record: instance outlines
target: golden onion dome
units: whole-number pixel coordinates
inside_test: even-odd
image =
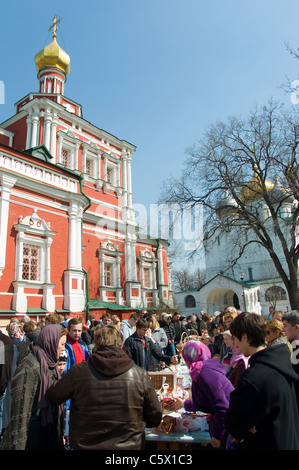
[[[252,178],[242,189],[240,195],[241,200],[244,202],[248,202],[253,201],[259,199],[263,197],[263,186],[260,178],[256,171],[256,168],[254,168],[254,174]],[[271,182],[266,180],[265,181],[264,183],[266,191],[268,192],[274,187],[274,183]]]
[[[34,58],[38,72],[43,68],[50,66],[51,67],[56,67],[62,70],[65,74],[65,75],[69,74],[70,70],[70,57],[59,45],[56,40],[56,36],[54,34],[52,42],[35,55],[35,58]]]

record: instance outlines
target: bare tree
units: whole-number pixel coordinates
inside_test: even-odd
[[[198,268],[193,272],[186,268],[182,268],[184,269],[179,269],[173,270],[171,274],[172,278],[172,283],[174,291],[181,291],[193,289],[198,288],[205,282],[205,276],[202,270]]]
[[[210,126],[201,140],[187,150],[187,157],[181,177],[166,183],[162,200],[170,204],[190,205],[203,204],[206,240],[222,232],[231,232],[234,236],[232,263],[236,263],[245,250],[254,243],[266,249],[275,267],[287,290],[292,310],[299,308],[298,273],[298,258],[299,254],[298,241],[299,190],[298,165],[299,121],[295,110],[286,111],[282,105],[270,101],[266,106],[254,108],[247,118],[231,117],[225,122],[219,122]],[[279,243],[279,254],[276,248]]]

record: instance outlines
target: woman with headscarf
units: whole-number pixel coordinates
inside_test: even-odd
[[[23,330],[22,326],[19,322],[18,319],[11,319],[10,323],[7,325],[6,329],[9,336],[9,337],[22,343],[27,341],[26,335],[24,331]]]
[[[65,329],[58,324],[49,324],[42,330],[27,356],[19,363],[11,384],[12,405],[10,421],[4,432],[1,444],[1,450],[59,450],[61,441],[60,436],[60,410],[52,405],[48,399],[47,392],[52,383],[60,379],[60,372],[58,368],[58,360],[64,348],[66,337]]]
[[[211,353],[208,347],[204,344],[198,341],[188,341],[185,345],[183,351],[183,357],[187,366],[189,367],[189,371],[192,381],[192,397],[185,400],[178,398],[174,398],[173,402],[168,406],[169,410],[174,411],[184,407],[186,411],[199,411],[211,414],[211,419],[209,423],[209,430],[211,437],[210,444],[215,448],[220,448],[225,442],[227,436],[224,421],[225,413],[229,405],[230,394],[234,389],[231,383],[226,376],[226,368],[224,364],[220,363],[219,357],[211,359]]]

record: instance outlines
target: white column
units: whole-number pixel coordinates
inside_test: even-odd
[[[120,255],[118,254],[116,258],[116,286],[117,288],[121,287],[121,283],[120,270]]]
[[[57,117],[57,113],[54,113],[53,115],[51,127],[51,131],[50,148],[50,152],[53,157],[53,163],[56,163],[56,152],[57,134],[56,136],[58,120]]]
[[[103,162],[103,179],[106,180],[107,180],[107,157],[108,156],[104,155]]]
[[[158,251],[158,282],[160,285],[164,284],[164,274],[163,263],[162,248],[163,247],[159,246]]]
[[[98,152],[97,155],[97,169],[96,178],[99,179],[104,179],[102,178],[101,177],[101,152]]]
[[[76,251],[77,247],[77,204],[73,201],[71,201],[69,211],[69,224],[68,247],[68,268],[71,269],[76,269],[77,265],[76,261],[77,255]]]
[[[132,281],[132,272],[131,265],[132,267],[131,260],[132,255],[131,248],[131,241],[128,239],[126,239],[125,242],[125,259],[126,277],[126,281]]]
[[[45,266],[45,281],[46,283],[50,283],[51,281],[51,267],[50,252],[50,248],[53,240],[52,237],[47,237],[46,243],[46,247]]]
[[[60,135],[58,139],[58,145],[57,158],[57,162],[60,163],[61,163],[62,151],[63,136]]]
[[[78,143],[75,144],[74,162],[74,166],[73,170],[78,170],[78,155],[80,144]]]
[[[23,256],[23,232],[18,232],[17,237],[17,244],[16,263],[16,281],[20,281],[22,280],[22,276]]]
[[[82,268],[82,246],[81,227],[81,223],[83,216],[83,211],[82,207],[78,207],[77,214],[77,221],[76,219],[77,225],[76,244],[76,264],[77,268],[81,270]]]
[[[104,286],[105,278],[104,268],[104,264],[103,253],[101,253],[100,256],[99,264],[100,270],[100,285],[103,286]]]
[[[7,234],[8,226],[9,204],[11,189],[14,185],[16,183],[17,179],[7,175],[2,175],[1,180],[1,187],[0,210],[0,270],[0,278],[1,278],[3,270],[5,266],[6,254]]]
[[[116,303],[119,304],[123,304],[123,300],[121,286],[121,282],[120,265],[120,261],[121,257],[120,254],[117,254],[116,261],[116,288],[117,286],[116,295]]]
[[[86,159],[87,151],[86,147],[83,142],[82,160],[82,173],[86,173]]]
[[[140,277],[140,282],[143,289],[144,286],[144,274],[143,270],[144,266],[143,260],[140,259],[139,265]]]
[[[30,146],[31,148],[37,146],[37,139],[39,119],[39,115],[37,110],[35,110],[32,116],[32,127],[31,142]]]
[[[132,279],[133,281],[137,281],[137,271],[136,252],[136,245],[135,247],[136,242],[136,238],[132,240],[131,245],[131,265]]]
[[[128,207],[132,208],[132,192],[131,175],[131,164],[132,158],[130,154],[128,154],[127,165],[127,203]]]
[[[122,154],[122,186],[124,191],[123,192],[123,202],[122,206],[125,207],[127,207],[127,156],[126,152],[123,151]]]
[[[117,172],[116,185],[118,188],[121,184],[120,175],[120,162],[118,162],[117,165]]]
[[[152,268],[153,268],[153,289],[157,289],[157,276],[156,274],[157,264],[156,260],[154,260]]]
[[[52,116],[50,110],[46,109],[44,117],[44,123],[43,142],[44,144],[50,152],[50,146],[51,132],[51,128]]]
[[[27,125],[27,130],[26,145],[26,149],[29,149],[31,145],[32,127],[32,116],[30,111],[30,114],[28,116],[26,121]]]

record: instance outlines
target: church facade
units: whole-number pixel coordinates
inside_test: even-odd
[[[169,265],[167,255],[168,241],[143,236],[135,221],[132,197],[131,164],[136,147],[131,143],[115,136],[84,119],[81,105],[66,97],[64,93],[66,78],[70,71],[70,58],[57,42],[56,27],[54,27],[52,42],[35,55],[35,60],[38,76],[38,91],[29,93],[15,104],[15,114],[0,125],[0,247],[0,317],[6,318],[27,313],[36,316],[51,312],[68,312],[72,315],[84,315],[92,311],[97,315],[106,310],[114,310],[121,318],[138,309],[158,308],[162,305],[172,306],[172,298]]]
[[[245,231],[239,231],[237,224],[230,227],[228,222],[225,230],[218,229],[214,231],[212,236],[205,240],[206,282],[198,288],[181,292],[176,292],[174,296],[176,308],[186,315],[203,311],[210,314],[224,310],[227,306],[233,306],[239,310],[253,312],[267,316],[270,307],[286,312],[291,310],[289,299],[286,289],[276,270],[268,252],[260,243],[250,243],[256,239],[253,233],[249,234]],[[257,175],[254,174],[247,187],[244,191],[244,201],[248,204],[252,204],[259,213],[271,238],[273,245],[273,249],[278,256],[281,264],[287,271],[286,261],[281,246],[273,228],[273,224],[267,207],[262,198],[258,197],[258,185],[255,189]],[[275,183],[266,181],[268,195],[275,205],[279,206],[281,222],[287,238],[289,231],[286,222],[297,204],[293,197],[287,193],[277,179]],[[226,194],[222,199],[218,201],[217,214],[218,218],[232,217],[236,202]],[[232,262],[236,256],[240,247],[247,246],[242,255]],[[251,195],[248,188],[252,187]],[[296,236],[298,241],[298,232]]]

